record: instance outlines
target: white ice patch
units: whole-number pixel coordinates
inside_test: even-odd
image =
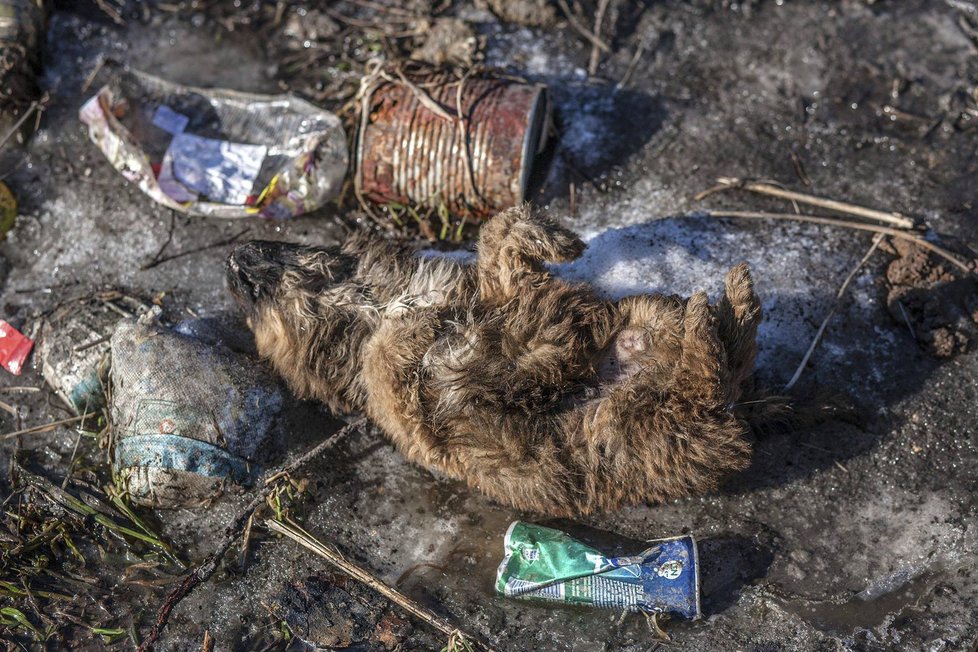
[[[757,242],[750,233],[707,218],[686,217],[662,219],[604,231],[587,237],[588,248],[578,261],[553,267],[555,274],[564,279],[589,282],[608,298],[617,299],[631,294],[656,293],[686,295],[705,290],[714,301],[723,290],[724,277],[731,268],[743,261],[750,265],[764,313],[764,319],[759,330],[759,367],[775,368],[777,378],[791,373],[803,356],[817,325],[830,306],[839,268],[837,261],[827,267],[808,239],[801,237],[777,238],[776,245]],[[845,356],[845,348],[825,350],[828,357]]]

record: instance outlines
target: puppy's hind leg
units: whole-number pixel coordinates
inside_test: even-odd
[[[482,299],[499,299],[504,301],[513,297],[525,278],[535,276],[546,277],[543,262],[564,262],[577,259],[587,246],[574,233],[562,227],[553,220],[531,214],[529,206],[524,204],[499,213],[482,227],[477,247],[478,253],[477,268]]]
[[[719,336],[726,350],[730,373],[730,381],[733,392],[732,400],[737,400],[741,391],[741,387],[753,372],[757,349],[756,340],[757,330],[762,318],[762,313],[760,301],[754,289],[754,285],[748,266],[743,262],[729,271],[725,279],[725,290],[716,307]]]
[[[724,405],[729,401],[727,397],[730,380],[730,373],[726,352],[718,333],[718,321],[709,305],[707,295],[699,291],[688,300],[684,317],[684,330],[679,367],[676,376],[678,389],[698,401],[720,405]]]

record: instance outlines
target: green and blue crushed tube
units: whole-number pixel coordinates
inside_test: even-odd
[[[515,520],[508,528],[504,541],[505,556],[497,571],[496,592],[509,597],[560,602],[649,613],[670,613],[694,620],[700,618],[698,560],[695,539],[690,535],[653,541],[651,547],[636,555],[620,557],[606,557],[596,550],[560,531]]]

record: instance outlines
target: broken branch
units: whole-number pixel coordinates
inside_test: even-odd
[[[767,183],[749,181],[736,178],[722,177],[717,180],[718,185],[696,195],[694,199],[699,201],[716,192],[731,189],[742,189],[764,195],[775,197],[832,210],[889,224],[905,229],[910,229],[914,227],[913,220],[901,214],[876,210],[840,201],[823,198],[804,193],[786,190]]]
[[[253,499],[235,518],[225,529],[225,536],[219,547],[199,563],[186,575],[177,588],[168,595],[158,610],[156,621],[146,638],[137,649],[141,652],[151,650],[169,621],[171,613],[178,603],[216,572],[224,556],[236,540],[240,537],[254,513],[262,505],[275,489],[275,481],[283,476],[294,472],[334,446],[352,432],[361,428],[368,422],[365,417],[352,422],[321,442],[292,462],[271,475],[267,481],[260,487]]]

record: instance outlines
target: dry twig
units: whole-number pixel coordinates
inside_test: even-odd
[[[95,340],[79,346],[75,347],[74,350],[76,353],[85,351],[99,345],[107,342],[111,340],[111,335],[106,335]]]
[[[176,211],[171,211],[169,228],[167,233],[167,237],[156,253],[147,264],[158,264],[164,252],[172,241],[175,229]]]
[[[839,307],[842,298],[851,282],[860,269],[864,266],[875,252],[883,238],[883,234],[878,234],[874,237],[871,247],[859,262],[847,276],[837,292],[832,306],[820,325],[807,351],[792,377],[785,386],[783,391],[787,392],[791,390],[799,379],[820,341],[829,322]]]
[[[24,112],[20,117],[8,130],[0,140],[0,148],[2,148],[7,142],[21,127],[32,114],[36,111],[43,111],[47,100],[47,94],[39,100],[35,100]]]
[[[610,47],[600,37],[589,30],[579,22],[576,16],[567,4],[566,0],[558,0],[558,4],[565,15],[570,25],[596,47],[605,52],[610,52]]]
[[[140,267],[140,271],[146,271],[166,262],[182,257],[198,253],[215,248],[231,244],[235,242],[241,237],[251,231],[251,227],[247,227],[228,238],[205,245],[197,247],[160,258],[155,258]],[[164,250],[161,249],[157,256]]]
[[[104,57],[100,56],[96,64],[86,77],[80,89],[80,93],[84,94],[87,93],[92,84],[100,72],[106,64],[106,60]]]
[[[95,0],[96,5],[116,24],[123,27],[126,24],[118,8],[111,4],[106,0]]]
[[[55,421],[40,425],[13,431],[0,436],[0,439],[5,440],[10,439],[25,434],[29,434],[45,432],[52,430],[59,426],[65,425],[82,421],[89,415],[81,415]]]
[[[748,219],[783,219],[852,229],[884,234],[907,240],[938,255],[953,264],[967,274],[973,273],[972,267],[944,248],[928,241],[914,232],[883,226],[854,221],[828,217],[801,214],[748,211],[709,210],[701,213],[695,213],[715,218]]]
[[[913,220],[898,213],[886,212],[868,208],[840,201],[822,198],[805,193],[796,192],[783,189],[771,184],[749,181],[736,178],[724,177],[717,179],[718,185],[704,191],[695,196],[694,200],[699,201],[716,192],[732,189],[743,189],[760,194],[789,200],[890,224],[903,229],[910,229],[915,226]]]
[[[601,30],[609,0],[599,0],[595,15],[593,34],[600,38]],[[600,50],[597,44],[592,42],[592,48],[589,59],[588,72],[589,76],[593,77],[597,72],[598,66],[600,62]]]
[[[434,628],[450,637],[459,632],[468,640],[474,642],[479,649],[491,652],[491,648],[471,635],[464,632],[447,621],[394,588],[388,586],[366,570],[344,558],[340,553],[323,543],[290,519],[280,521],[268,519],[264,524],[268,529],[290,538],[309,550],[324,558],[331,564],[357,581],[374,590]]]
[[[625,72],[623,76],[616,86],[617,89],[625,88],[628,84],[649,44],[647,38],[642,38],[632,56]]]
[[[19,392],[34,393],[41,391],[40,387],[26,386],[10,386],[8,387],[0,388],[0,392],[7,393]]]

